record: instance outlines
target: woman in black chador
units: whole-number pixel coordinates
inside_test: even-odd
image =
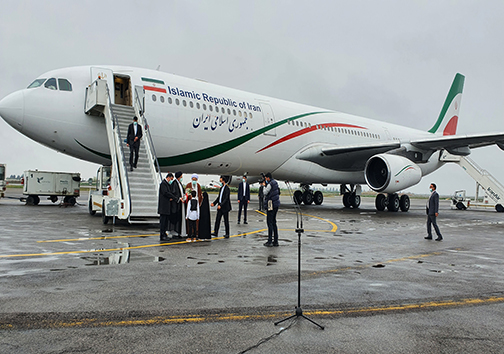
[[[199,232],[199,239],[206,240],[211,240],[211,230],[210,209],[209,200],[207,192],[203,192],[203,198],[202,203],[200,207]]]

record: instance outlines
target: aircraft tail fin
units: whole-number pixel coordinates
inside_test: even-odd
[[[444,135],[455,135],[456,133],[463,88],[465,79],[464,75],[457,73],[454,79],[439,116],[435,124],[429,131],[431,133],[441,133]]]

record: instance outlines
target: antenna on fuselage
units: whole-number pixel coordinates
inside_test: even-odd
[[[155,70],[158,71],[159,71],[161,65],[158,65],[157,69]]]

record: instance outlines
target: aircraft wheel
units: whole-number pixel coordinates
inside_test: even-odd
[[[400,201],[398,195],[394,193],[389,195],[389,202],[387,207],[389,211],[396,212],[399,210],[400,206]]]
[[[105,207],[105,202],[103,199],[102,204],[102,220],[103,224],[108,224],[110,217],[106,216]]]
[[[311,191],[305,191],[302,196],[303,197],[303,201],[305,205],[309,205],[313,203],[314,197]]]
[[[495,207],[496,211],[499,212],[504,212],[504,208],[501,204],[497,204]]]
[[[89,214],[92,216],[96,214],[96,213],[95,209],[94,211],[92,205],[92,201],[93,200],[89,199],[88,208]]]
[[[303,195],[302,191],[298,190],[297,189],[294,193],[293,197],[295,204],[300,205],[302,203],[303,199]]]
[[[351,193],[347,192],[343,194],[343,203],[346,208],[350,208],[351,204],[350,206],[350,194]]]
[[[456,206],[458,210],[464,210],[466,209],[465,205],[461,202],[457,202]]]
[[[402,195],[400,198],[400,208],[402,212],[406,212],[409,210],[410,206],[410,199],[408,195]]]
[[[357,194],[352,193],[350,197],[350,203],[352,208],[357,208],[359,207],[361,203],[361,199],[360,195],[355,195]]]
[[[386,206],[386,196],[383,194],[378,194],[376,197],[375,202],[375,206],[378,211],[384,211]]]
[[[323,202],[324,197],[322,192],[318,191],[317,190],[314,194],[314,203],[317,205],[321,205]]]

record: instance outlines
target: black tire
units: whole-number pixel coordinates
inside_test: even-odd
[[[389,198],[388,204],[387,207],[389,211],[396,212],[399,210],[400,205],[400,201],[398,195],[394,193],[395,194],[390,194],[388,198]]]
[[[38,205],[40,202],[40,197],[36,195],[32,196],[34,197],[34,205]]]
[[[318,191],[317,190],[314,194],[314,201],[315,205],[321,205],[323,202],[324,197],[322,192]]]
[[[63,200],[63,203],[68,204],[69,202],[69,196],[65,196]]]
[[[105,207],[105,202],[103,199],[102,204],[102,222],[104,225],[108,224],[110,217],[106,216]]]
[[[350,199],[350,203],[351,207],[356,209],[359,208],[359,207],[361,203],[361,199],[360,195],[356,195],[355,193],[352,193]]]
[[[386,206],[386,196],[383,194],[378,194],[376,197],[375,202],[375,206],[378,211],[384,211]]]
[[[303,197],[303,201],[305,205],[311,205],[313,203],[314,197],[311,191],[305,191],[302,196]]]
[[[293,197],[295,204],[300,205],[302,203],[303,199],[303,195],[302,191],[298,190],[297,189],[294,193]]]
[[[503,205],[499,204],[496,204],[495,208],[497,212],[504,212],[504,208]]]
[[[466,210],[466,206],[461,202],[457,202],[456,206],[458,210]]]
[[[347,192],[343,194],[343,203],[345,207],[346,208],[350,208],[351,206],[350,201],[350,197],[351,193]]]
[[[408,195],[402,195],[400,198],[400,209],[402,212],[406,212],[409,211],[410,205],[410,199]]]
[[[56,196],[50,196],[49,200],[50,199],[52,203],[56,203],[58,201],[58,197]]]
[[[35,205],[35,200],[34,196],[30,195],[26,198],[26,205],[30,205],[31,206]]]
[[[72,206],[74,206],[76,203],[76,198],[74,197],[69,197],[68,203]]]
[[[90,197],[88,205],[88,210],[90,215],[93,216],[96,214],[96,210],[95,212],[92,207],[92,201]]]

